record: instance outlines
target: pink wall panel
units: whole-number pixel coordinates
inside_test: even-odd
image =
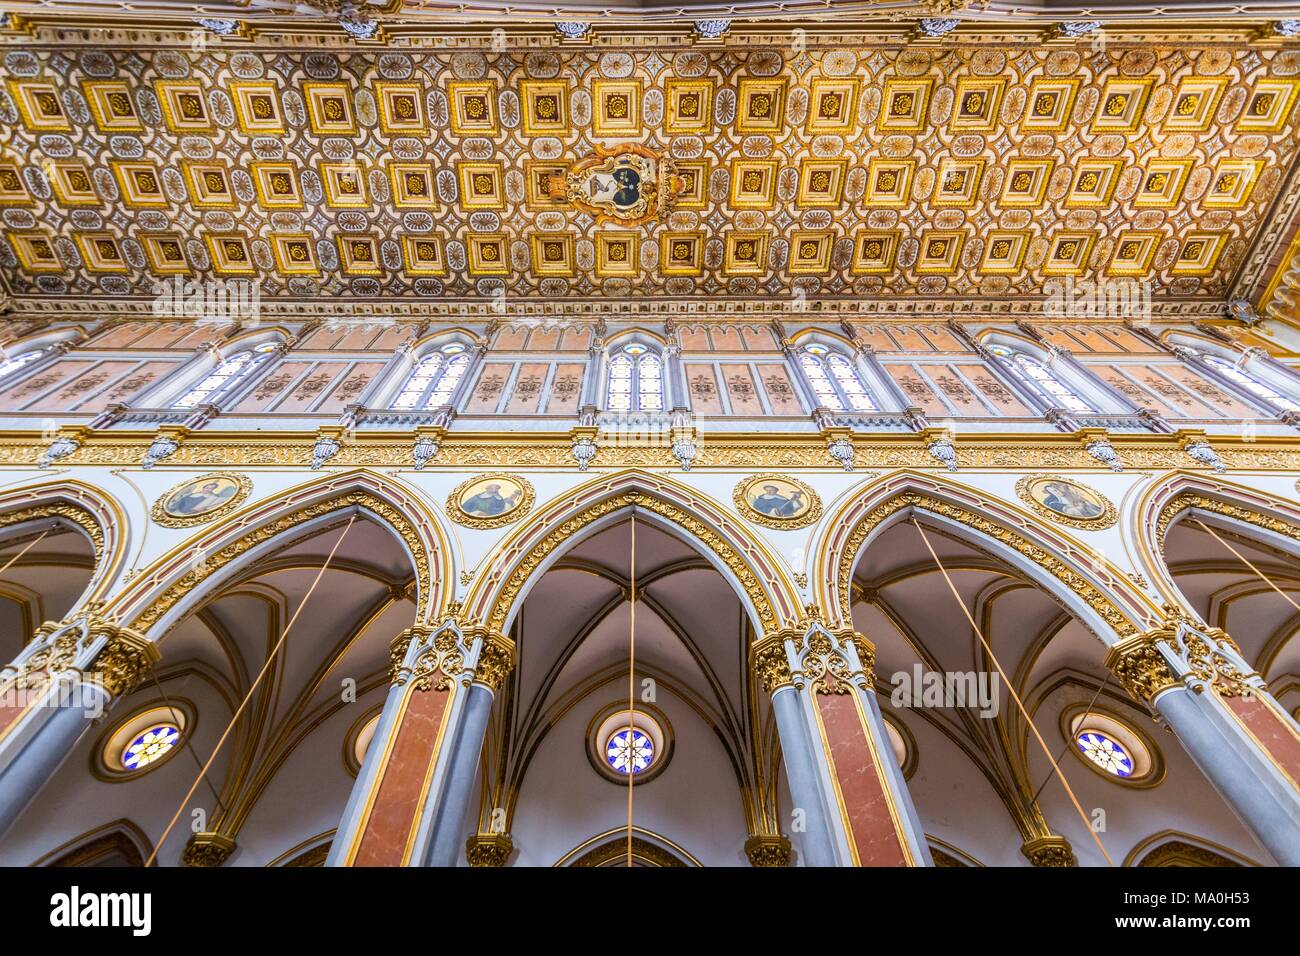
[[[499,330],[491,347],[500,351],[514,351],[523,350],[528,337],[529,329],[515,326],[507,326]]]
[[[758,416],[763,414],[763,409],[753,377],[748,366],[741,364],[723,364],[720,368],[727,390],[733,414],[738,415]]]
[[[771,330],[766,328],[745,327],[740,330],[746,349],[753,351],[770,351],[778,349],[779,345],[776,341]]]
[[[494,412],[513,367],[511,363],[486,363],[483,367],[466,407],[467,412],[481,414]]]
[[[733,326],[718,326],[710,330],[714,348],[723,351],[744,351],[744,345],[738,329]]]
[[[511,387],[505,410],[505,414],[531,415],[538,412],[550,365],[543,363],[529,363],[521,364],[514,383]]]
[[[985,367],[981,365],[972,364],[954,366],[960,371],[975,385],[982,397],[1001,413],[1009,416],[1026,417],[1031,415],[1030,411],[1015,395],[1011,390],[1000,381]]]
[[[93,361],[69,359],[57,362],[45,370],[29,375],[14,384],[0,394],[0,408],[15,410],[22,410],[38,396],[53,388],[66,383],[86,371],[93,365]]]
[[[384,367],[384,363],[374,362],[372,363],[357,363],[335,384],[326,398],[316,406],[315,411],[319,413],[335,413],[342,412],[346,406],[356,402],[361,394],[374,378]]]
[[[912,365],[885,365],[886,369],[903,391],[909,404],[921,408],[928,414],[944,416],[950,414],[947,407],[933,390],[928,381]]]
[[[136,363],[130,361],[92,363],[79,374],[64,383],[60,387],[29,406],[27,411],[75,411],[99,395],[108,386],[136,367]]]
[[[978,397],[952,367],[947,365],[939,366],[926,364],[925,369],[926,373],[954,409],[957,416],[966,417],[983,417],[989,413]]]
[[[684,369],[690,395],[692,409],[699,414],[720,415],[723,409],[717,379],[712,365],[708,363],[684,363]]]
[[[549,397],[545,412],[549,414],[572,414],[577,411],[581,397],[585,366],[578,363],[564,363],[556,366]]]
[[[683,351],[690,351],[709,352],[712,347],[707,334],[704,330],[693,328],[682,328],[679,333],[680,344]]]
[[[535,328],[528,339],[527,346],[528,351],[555,351],[558,347],[562,329],[556,326]]]
[[[796,416],[804,414],[797,392],[784,366],[771,364],[757,366],[759,376],[774,414]]]
[[[284,362],[272,368],[240,402],[230,410],[239,413],[259,413],[272,409],[295,379],[312,365],[308,362]]]

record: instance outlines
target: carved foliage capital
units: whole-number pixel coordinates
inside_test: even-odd
[[[509,834],[476,834],[468,839],[466,847],[467,861],[471,867],[503,867],[513,850],[513,843]]]
[[[1023,844],[1022,851],[1034,867],[1074,867],[1078,865],[1070,844],[1064,837],[1051,835],[1030,840]]]
[[[752,866],[757,867],[786,867],[790,865],[792,848],[790,840],[784,836],[761,834],[750,837],[745,844],[745,852]]]

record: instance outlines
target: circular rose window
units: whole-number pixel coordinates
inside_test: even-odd
[[[644,782],[658,775],[665,768],[671,755],[673,744],[670,727],[666,718],[658,709],[642,703],[630,711],[625,704],[612,704],[601,710],[589,726],[587,736],[587,751],[594,768],[607,779],[626,785],[630,776],[634,784]]]

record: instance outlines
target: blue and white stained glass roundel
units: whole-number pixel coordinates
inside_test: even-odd
[[[650,737],[638,729],[625,727],[611,734],[606,744],[606,758],[613,769],[620,774],[638,774],[647,769],[655,760],[655,751],[654,744]]]
[[[1134,770],[1134,762],[1127,750],[1118,742],[1105,734],[1092,730],[1079,733],[1076,737],[1076,742],[1084,756],[1093,762],[1105,771],[1119,777],[1124,778],[1131,776]]]
[[[122,764],[128,770],[139,769],[158,760],[173,748],[179,740],[179,728],[171,724],[159,724],[150,727],[139,734],[127,746],[122,754]]]

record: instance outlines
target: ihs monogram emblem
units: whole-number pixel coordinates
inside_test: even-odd
[[[671,160],[640,144],[627,144],[609,148],[597,146],[595,154],[573,165],[565,175],[552,176],[548,183],[550,198],[567,202],[595,217],[598,223],[613,222],[630,226],[642,224],[666,216],[686,188]]]

